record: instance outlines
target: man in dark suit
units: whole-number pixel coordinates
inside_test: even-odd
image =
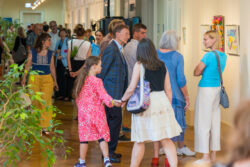
[[[128,76],[127,65],[125,59],[123,55],[123,45],[127,43],[128,39],[130,38],[128,26],[122,24],[116,26],[113,33],[114,37],[113,41],[110,43],[104,51],[102,58],[102,71],[99,77],[103,80],[104,86],[106,90],[111,97],[115,99],[121,99],[128,85]],[[110,130],[110,137],[111,139],[109,143],[109,154],[111,162],[116,163],[120,163],[121,154],[116,154],[115,152],[118,141],[122,120],[122,109],[117,107],[109,108],[106,107],[105,110],[106,110],[107,120]]]

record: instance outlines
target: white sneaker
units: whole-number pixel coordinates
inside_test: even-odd
[[[159,155],[164,155],[165,153],[163,148],[160,148],[159,153]]]
[[[188,147],[184,146],[183,148],[177,148],[177,155],[193,156],[195,156],[196,153],[190,150]]]
[[[212,162],[210,160],[200,159],[195,161],[194,160],[193,164],[198,165],[208,165]]]

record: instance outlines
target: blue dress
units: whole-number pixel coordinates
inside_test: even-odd
[[[185,101],[184,97],[181,91],[181,87],[182,89],[186,84],[186,79],[184,73],[184,63],[183,56],[179,53],[176,51],[172,51],[165,53],[164,53],[157,49],[157,53],[160,60],[164,62],[169,72],[171,86],[172,92],[172,106],[174,110],[176,119],[180,126],[181,126],[183,133],[179,136],[172,139],[172,140],[177,141],[183,141],[184,139],[184,134],[186,127],[185,115],[185,111],[184,109],[186,104]]]

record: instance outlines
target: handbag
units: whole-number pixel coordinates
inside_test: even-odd
[[[150,104],[150,83],[144,79],[145,70],[142,64],[140,64],[140,80],[133,94],[130,98],[127,105],[127,110],[132,113],[135,114],[141,113],[142,112],[148,109],[148,108]]]
[[[219,73],[220,80],[221,84],[220,99],[220,104],[221,104],[223,108],[229,108],[229,101],[228,96],[226,92],[225,87],[223,85],[223,80],[221,70],[220,62],[218,53],[216,51],[212,51],[216,54],[217,64],[217,65]]]
[[[21,38],[19,38],[19,46],[17,52],[14,53],[13,58],[13,59],[15,63],[19,63],[23,61],[27,58],[27,53],[25,48],[21,41]]]

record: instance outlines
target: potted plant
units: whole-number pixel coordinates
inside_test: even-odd
[[[53,122],[51,120],[49,129],[53,135],[50,137],[45,136],[41,136],[40,118],[41,114],[41,110],[32,105],[29,100],[30,99],[31,101],[36,100],[46,105],[44,101],[41,98],[41,93],[35,93],[30,89],[28,89],[29,85],[25,86],[25,87],[14,84],[18,81],[20,75],[23,74],[19,71],[23,71],[23,65],[19,66],[19,68],[17,64],[12,64],[8,73],[4,75],[4,80],[0,80],[0,166],[17,166],[18,161],[32,154],[32,149],[35,143],[37,143],[41,146],[41,150],[47,159],[48,165],[50,167],[55,163],[55,155],[53,151],[58,147],[64,147],[65,140],[63,139],[61,135],[63,131],[58,129],[59,121],[54,120],[56,114],[54,114]],[[52,109],[54,113],[59,112],[55,106],[46,106],[46,110]],[[64,148],[65,153],[69,152],[69,148]],[[30,72],[33,76],[36,72]]]

